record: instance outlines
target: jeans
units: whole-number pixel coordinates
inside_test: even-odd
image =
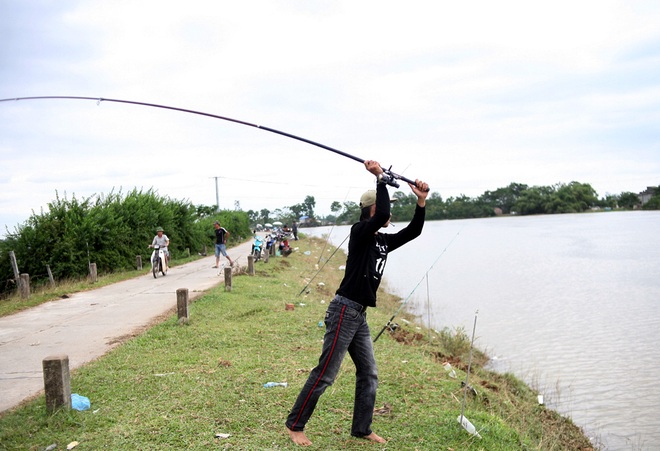
[[[318,365],[312,370],[287,419],[286,426],[293,431],[302,431],[312,414],[321,395],[334,382],[347,350],[356,367],[356,381],[354,407],[351,435],[361,437],[371,434],[371,426],[378,382],[378,375],[371,336],[366,317],[366,308],[338,294],[329,305],[325,317],[326,331],[324,337],[322,351]]]
[[[215,255],[218,259],[220,255],[221,254],[226,257],[227,257],[226,246],[225,244],[216,244],[215,247]]]

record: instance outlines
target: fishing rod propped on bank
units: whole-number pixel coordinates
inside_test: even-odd
[[[445,253],[455,240],[460,234],[463,228],[461,228],[446,246],[431,265],[417,284],[406,298],[406,299],[402,301],[399,307],[380,331],[373,340],[374,344],[376,342],[386,329],[391,327],[395,318],[406,305],[422,282],[433,268],[438,261]]]
[[[204,116],[231,122],[260,129],[319,147],[359,162],[364,164],[365,160],[345,152],[311,140],[282,131],[268,127],[224,116],[178,107],[128,100],[114,99],[99,97],[71,96],[31,96],[29,97],[21,97],[0,99],[0,102],[18,101],[25,100],[87,100],[96,101],[98,106],[102,102],[111,102],[165,109]],[[384,174],[383,180],[388,184],[397,188],[399,187],[397,180],[401,180],[408,183],[415,185],[414,181],[391,171],[391,166],[387,169],[383,168]]]

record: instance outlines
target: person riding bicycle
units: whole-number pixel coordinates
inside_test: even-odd
[[[157,227],[157,234],[154,238],[149,248],[153,248],[157,244],[164,252],[167,266],[169,266],[169,255],[168,246],[170,242],[169,238],[165,235],[162,227]]]

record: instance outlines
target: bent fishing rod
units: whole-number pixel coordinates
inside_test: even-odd
[[[102,102],[112,102],[164,109],[214,118],[256,128],[280,135],[322,148],[351,159],[364,164],[365,160],[345,152],[311,140],[282,131],[265,126],[252,123],[224,116],[183,108],[172,106],[137,101],[105,98],[101,97],[69,96],[32,96],[30,97],[21,97],[0,99],[0,102],[18,101],[25,100],[89,100],[96,101],[98,106]],[[387,169],[383,168],[384,174],[383,181],[392,186],[398,188],[397,179],[415,185],[415,182],[399,174],[392,172],[391,167]]]

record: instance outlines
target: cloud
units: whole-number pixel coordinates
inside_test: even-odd
[[[134,100],[180,107],[227,116],[291,133],[363,158],[375,158],[408,177],[424,179],[445,198],[462,194],[474,197],[515,181],[535,185],[575,181],[592,184],[599,194],[641,190],[660,181],[657,126],[659,106],[660,8],[655,2],[594,1],[541,4],[522,1],[449,3],[427,1],[395,2],[233,2],[109,1],[20,2],[3,5],[0,24],[6,43],[0,50],[0,98],[35,95],[76,95]],[[91,195],[122,187],[155,187],[161,194],[209,205],[215,203],[214,177],[219,176],[222,208],[233,208],[235,200],[245,209],[277,208],[301,202],[307,194],[316,196],[319,211],[328,213],[331,200],[356,199],[371,180],[362,167],[340,155],[255,128],[171,111],[105,102],[60,101],[0,102],[0,154],[4,172],[13,171],[0,184],[13,195],[0,197],[2,223],[19,222],[52,199],[56,190]]]

